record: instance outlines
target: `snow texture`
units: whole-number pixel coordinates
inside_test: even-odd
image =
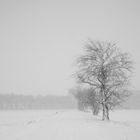
[[[109,121],[102,121],[101,118],[101,114],[98,115],[100,116],[93,116],[92,113],[88,112],[80,112],[76,110],[51,110],[47,111],[0,111],[0,140],[139,140],[140,138],[140,110],[119,110],[112,112],[111,112],[110,116],[111,120]]]

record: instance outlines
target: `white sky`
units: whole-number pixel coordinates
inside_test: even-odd
[[[74,68],[73,64],[76,58],[80,53],[84,43],[89,38],[96,40],[101,40],[114,41],[123,50],[131,53],[135,63],[135,68],[133,82],[133,88],[139,90],[140,88],[139,84],[140,78],[140,4],[139,0],[66,0],[27,0],[22,0],[18,1],[12,0],[0,0],[0,93],[36,94],[56,94],[58,95],[67,94],[68,89],[74,85],[74,80],[70,76],[72,73]]]

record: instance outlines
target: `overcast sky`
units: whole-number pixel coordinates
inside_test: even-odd
[[[0,0],[0,93],[36,94],[52,94],[63,95],[67,94],[68,89],[74,85],[74,80],[70,76],[72,73],[74,68],[73,64],[77,56],[80,54],[85,41],[89,38],[94,40],[113,41],[124,51],[130,52],[135,63],[134,78],[132,79],[133,89],[140,90],[139,82],[140,83],[140,0],[43,0],[45,1],[39,0]]]

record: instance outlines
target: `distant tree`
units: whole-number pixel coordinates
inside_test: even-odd
[[[78,109],[84,111],[88,109],[88,108],[92,108],[91,109],[94,115],[97,115],[99,113],[100,105],[100,103],[99,105],[97,101],[96,103],[96,95],[95,91],[91,88],[85,88],[78,87],[71,89],[70,93],[74,96],[77,101],[78,105]]]
[[[85,90],[79,87],[75,87],[77,88],[74,88],[70,90],[70,94],[72,94],[77,101],[78,109],[82,111],[85,111],[87,107],[87,98],[85,92]]]
[[[88,95],[86,95],[87,99],[86,98],[87,102],[87,105],[91,108],[93,115],[98,115],[99,112],[101,107],[100,106],[99,102],[98,104],[96,97],[97,99],[97,95],[95,94],[97,94],[95,90],[91,88],[90,88],[86,94]]]
[[[84,54],[79,57],[78,56],[77,63],[78,69],[75,75],[76,78],[78,82],[90,85],[94,90],[95,95],[96,103],[101,105],[102,107],[103,115],[102,119],[105,120],[109,120],[109,111],[118,105],[120,105],[125,99],[125,98],[129,96],[129,91],[127,87],[128,87],[129,79],[132,69],[132,62],[128,54],[129,53],[123,53],[118,49],[116,45],[110,42],[106,42],[94,41],[90,40],[85,46],[85,54]]]

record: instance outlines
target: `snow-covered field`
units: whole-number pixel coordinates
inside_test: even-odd
[[[107,122],[105,122],[101,121],[101,117],[100,115],[95,117],[90,113],[81,112],[74,110],[52,110],[48,111],[0,111],[0,140],[140,140],[140,110],[121,110],[115,111],[110,114],[111,121]]]

